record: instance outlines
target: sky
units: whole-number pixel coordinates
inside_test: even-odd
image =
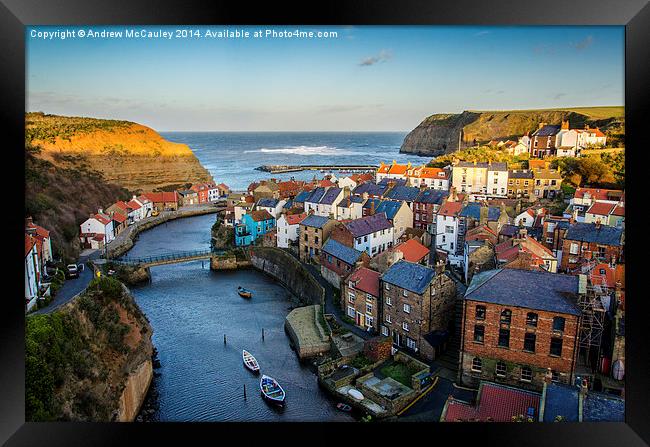
[[[47,26],[26,28],[26,110],[53,114],[129,120],[143,124],[160,131],[409,131],[433,113],[458,113],[464,110],[501,110],[593,106],[624,105],[624,28],[619,26],[533,27],[397,26],[242,27],[217,25],[208,27],[168,26],[85,26],[67,27]],[[267,31],[335,32],[336,37],[266,37]],[[169,32],[172,37],[126,37],[126,31]],[[122,37],[89,37],[89,30],[122,32]],[[225,38],[216,33],[226,31],[249,31],[249,37]]]

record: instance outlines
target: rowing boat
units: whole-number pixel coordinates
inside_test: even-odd
[[[260,369],[259,364],[253,355],[248,352],[249,351],[243,350],[242,357],[243,357],[243,361],[246,367],[250,370],[255,373],[259,373]]]
[[[266,375],[262,375],[260,382],[260,386],[261,392],[264,398],[271,402],[276,404],[283,405],[286,396],[285,392],[276,380]]]
[[[240,286],[239,286],[237,290],[239,295],[244,298],[251,298],[252,296],[252,292]]]

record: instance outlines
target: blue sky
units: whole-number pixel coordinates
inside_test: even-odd
[[[197,27],[119,26],[50,27],[27,27],[27,110],[57,114],[122,119],[138,122],[160,131],[181,130],[242,130],[409,131],[432,113],[456,113],[465,110],[495,110],[616,105],[624,105],[624,27],[574,27],[364,26],[272,27],[277,30],[337,31],[336,38],[194,38],[190,39],[88,38],[44,39],[32,36],[32,31],[83,30],[157,30],[197,29],[201,32],[245,29],[252,32],[271,28],[224,26]]]

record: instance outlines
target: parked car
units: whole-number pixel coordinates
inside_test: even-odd
[[[66,277],[71,278],[76,278],[79,276],[79,272],[78,268],[76,264],[70,264],[66,266],[67,273]]]

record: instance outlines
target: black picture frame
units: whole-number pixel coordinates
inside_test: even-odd
[[[340,442],[381,442],[382,436],[395,436],[406,441],[421,437],[423,442],[448,442],[465,441],[504,445],[610,445],[641,446],[650,443],[650,396],[648,388],[650,366],[645,317],[647,308],[643,277],[643,251],[644,202],[642,184],[645,148],[643,134],[649,128],[645,120],[649,111],[650,49],[650,6],[646,0],[575,1],[549,0],[538,2],[459,0],[453,2],[389,1],[324,2],[316,4],[267,2],[257,5],[250,2],[220,2],[123,0],[107,2],[91,0],[42,1],[30,0],[0,0],[1,119],[6,126],[3,141],[3,157],[9,157],[6,173],[5,192],[5,283],[8,287],[2,313],[0,363],[0,440],[10,445],[127,445],[172,440],[179,434],[186,443],[205,435],[210,443],[235,443],[236,437],[245,434],[247,443],[264,441],[271,425],[260,423],[179,424],[24,423],[24,308],[15,296],[21,292],[17,278],[22,274],[18,257],[22,249],[19,235],[25,222],[17,209],[24,205],[22,167],[23,159],[25,96],[25,25],[124,24],[360,24],[502,25],[625,25],[625,86],[626,142],[627,193],[626,257],[633,265],[627,271],[627,314],[626,423],[505,424],[488,423],[458,424],[335,424],[295,424],[278,427],[284,440]]]

